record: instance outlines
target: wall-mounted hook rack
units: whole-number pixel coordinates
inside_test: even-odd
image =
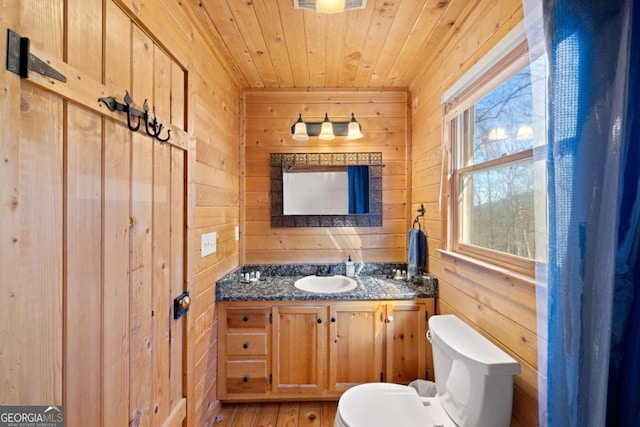
[[[143,104],[144,112],[131,107],[133,101],[127,90],[125,91],[124,104],[117,101],[115,97],[98,98],[98,101],[104,103],[110,111],[119,111],[127,113],[127,124],[130,130],[135,132],[140,128],[142,119],[145,124],[145,129],[148,135],[155,138],[161,142],[168,142],[171,136],[171,130],[167,128],[167,135],[164,139],[159,136],[164,126],[158,122],[155,113],[155,107],[153,107],[153,118],[150,118],[148,104],[146,98]],[[138,119],[136,123],[132,124],[132,117],[137,117]]]

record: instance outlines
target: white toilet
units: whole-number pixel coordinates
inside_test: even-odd
[[[432,343],[437,395],[431,398],[420,397],[414,388],[390,383],[369,383],[356,386],[346,391],[339,400],[334,427],[450,427],[506,427],[510,426],[513,391],[513,376],[520,373],[520,364],[454,315],[437,315],[430,318],[427,337]]]

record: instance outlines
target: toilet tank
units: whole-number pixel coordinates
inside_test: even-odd
[[[434,315],[429,320],[429,331],[427,335],[432,344],[435,378],[440,402],[451,419],[460,427],[509,427],[511,418],[513,390],[513,376],[520,373],[520,366],[518,362],[454,315]]]

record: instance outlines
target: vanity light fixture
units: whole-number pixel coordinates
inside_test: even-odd
[[[309,136],[316,136],[320,139],[325,140],[332,140],[337,136],[346,136],[346,140],[354,140],[363,138],[360,124],[356,119],[352,112],[350,121],[338,122],[332,122],[328,117],[328,113],[325,113],[325,119],[321,122],[305,122],[300,114],[298,119],[291,128],[292,138],[297,141],[304,141],[308,140]]]

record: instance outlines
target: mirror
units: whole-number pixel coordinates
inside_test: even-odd
[[[271,154],[271,185],[272,227],[370,227],[382,225],[382,152],[371,153],[283,153]]]
[[[358,165],[338,166],[312,166],[301,166],[283,170],[283,215],[331,215],[364,214],[369,213],[369,166]]]

